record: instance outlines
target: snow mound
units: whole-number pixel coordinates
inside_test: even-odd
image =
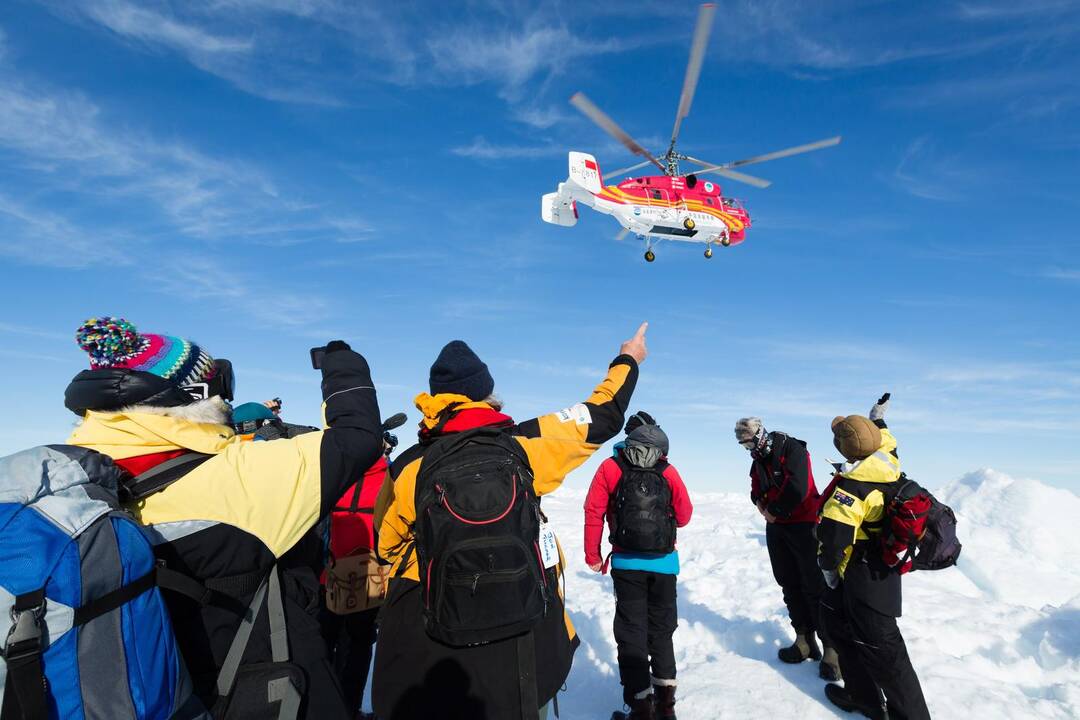
[[[905,614],[900,624],[934,718],[1079,718],[1080,709],[1080,543],[1065,524],[1080,513],[1080,497],[1030,480],[1016,480],[991,470],[980,470],[960,478],[934,494],[956,510],[963,550],[959,568],[908,575],[904,589]],[[789,667],[776,660],[776,650],[793,638],[768,561],[762,521],[743,494],[694,494],[694,520],[678,536],[683,571],[679,579],[680,626],[674,638],[679,672],[679,717],[683,720],[726,718],[847,718],[826,703],[815,663]],[[606,720],[622,703],[611,627],[615,605],[610,580],[584,568],[582,517],[583,492],[564,489],[544,499],[544,509],[558,530],[566,556],[568,609],[582,642],[560,703],[561,717],[573,720]]]
[[[1067,490],[1047,486],[1034,480],[1014,479],[989,468],[967,474],[948,485],[935,495],[952,507],[957,516],[964,546],[958,566],[986,595],[1011,603],[1038,608],[1045,604],[1060,604],[1080,594],[1080,562],[1080,534],[1074,531],[1075,519],[1080,516],[1080,497]]]

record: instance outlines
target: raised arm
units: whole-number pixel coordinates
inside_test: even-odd
[[[584,402],[554,413],[518,425],[518,440],[525,449],[534,473],[534,488],[538,495],[549,493],[559,486],[567,474],[579,466],[606,441],[613,437],[621,430],[628,405],[637,382],[638,366],[646,357],[645,334],[647,323],[643,323],[633,338],[622,344],[619,354],[609,366],[607,376]]]
[[[182,509],[187,493],[196,493],[215,500],[206,506],[204,518],[229,524],[258,536],[277,557],[283,554],[329,510],[344,491],[373,463],[381,451],[381,434],[377,399],[366,360],[341,341],[331,344],[324,359],[322,389],[327,430],[269,442],[239,442],[228,445],[225,451],[199,466],[180,482],[162,492],[155,500],[155,513],[167,516],[172,514],[171,502]]]

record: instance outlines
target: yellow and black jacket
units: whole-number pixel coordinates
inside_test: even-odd
[[[517,647],[513,639],[467,648],[450,648],[430,639],[424,631],[416,555],[408,550],[413,540],[416,479],[431,441],[472,424],[460,422],[465,416],[488,417],[491,424],[502,426],[523,447],[534,478],[534,489],[539,498],[558,489],[567,474],[584,463],[601,445],[619,432],[639,373],[633,357],[621,355],[611,363],[606,377],[583,404],[517,424],[486,405],[453,395],[418,395],[417,406],[424,415],[420,443],[401,454],[392,465],[392,483],[385,483],[375,513],[380,557],[393,564],[390,594],[380,616],[380,632],[373,683],[373,698],[376,715],[404,720],[439,717],[450,702],[478,709],[468,717],[496,719],[520,714]],[[560,602],[560,612],[551,612],[534,632],[538,698],[541,705],[549,701],[566,679],[578,639]],[[439,695],[438,688],[452,682],[452,693]],[[440,677],[446,671],[454,677]]]
[[[833,489],[823,503],[817,533],[819,544],[819,565],[823,570],[837,572],[842,579],[844,591],[883,613],[898,617],[901,610],[900,575],[884,564],[881,551],[881,532],[885,522],[886,494],[899,479],[901,472],[896,440],[883,420],[875,420],[882,433],[882,444],[876,452],[864,460],[843,465],[834,479]]]
[[[186,450],[213,455],[174,483],[128,508],[150,532],[157,553],[170,567],[218,589],[236,601],[231,608],[198,604],[170,592],[166,595],[180,647],[196,685],[196,692],[207,702],[214,700],[214,681],[240,621],[234,606],[246,607],[262,577],[332,508],[335,501],[382,453],[382,429],[375,392],[365,358],[349,349],[325,355],[322,386],[327,429],[273,442],[245,442],[225,426],[199,423],[149,412],[116,411],[104,412],[88,411],[67,442],[103,453],[119,461]],[[314,645],[306,653],[304,643],[320,643],[317,625],[303,612],[292,612],[285,606],[293,661],[304,666],[306,658],[325,657]],[[269,638],[257,625],[245,655],[245,663],[271,659]],[[308,594],[310,603],[317,603],[317,588],[290,588],[288,573],[283,578],[286,599]],[[322,688],[312,687],[306,717],[325,717],[316,698]],[[306,667],[312,684],[321,670]],[[332,679],[325,672],[330,692],[336,692]],[[83,374],[79,382],[93,381]]]

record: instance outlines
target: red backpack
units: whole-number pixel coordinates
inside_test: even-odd
[[[886,494],[885,524],[881,536],[883,561],[901,574],[914,570],[938,570],[956,565],[962,546],[956,536],[956,518],[952,509],[940,502],[928,491],[902,473],[900,478]]]

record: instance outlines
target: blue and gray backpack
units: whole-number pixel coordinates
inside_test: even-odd
[[[74,446],[52,445],[28,449],[0,460],[0,720],[197,718],[207,717],[191,689],[159,585],[168,585],[167,571],[156,562],[151,545],[136,521],[119,509],[118,488],[124,472],[104,455]]]

